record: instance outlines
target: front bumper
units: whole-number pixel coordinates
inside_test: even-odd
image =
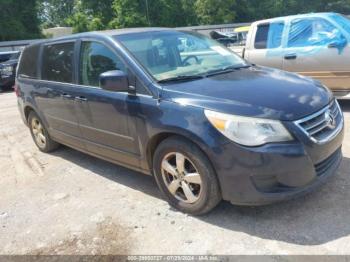
[[[341,148],[340,148],[335,152],[327,159],[323,162],[314,166],[315,173],[315,177],[309,182],[302,186],[295,187],[287,186],[281,183],[279,183],[277,178],[272,176],[267,177],[267,181],[252,178],[251,182],[254,187],[254,189],[250,192],[250,196],[245,199],[235,199],[233,198],[229,199],[233,204],[244,205],[264,205],[282,201],[296,198],[300,196],[308,193],[316,189],[321,185],[325,183],[329,178],[336,174],[336,170],[337,170],[342,160],[342,155]],[[299,170],[300,175],[310,176],[306,172]],[[245,196],[249,196],[249,191],[247,191]],[[303,170],[303,165],[299,167]],[[281,168],[284,168],[283,163]]]
[[[290,143],[282,143],[268,144],[260,147],[252,148],[240,146],[231,142],[224,145],[212,155],[210,157],[217,172],[222,192],[223,199],[237,205],[263,205],[293,198],[311,191],[316,188],[334,174],[341,163],[342,157],[341,147],[344,135],[344,126],[341,131],[327,143],[321,145],[312,142],[303,134],[297,130],[292,131],[297,140]]]

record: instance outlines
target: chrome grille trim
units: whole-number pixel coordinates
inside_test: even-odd
[[[343,115],[340,107],[338,102],[335,100],[329,104],[329,105],[317,112],[300,120],[294,121],[295,125],[312,141],[318,144],[322,144],[326,143],[331,140],[340,133],[344,125]],[[331,116],[335,121],[336,125],[333,129],[329,127],[329,122],[327,122],[326,115],[327,112],[329,112]]]

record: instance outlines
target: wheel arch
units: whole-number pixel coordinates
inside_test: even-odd
[[[160,143],[161,143],[165,140],[171,137],[179,137],[183,139],[191,142],[197,146],[202,152],[206,157],[210,163],[213,167],[215,169],[213,164],[207,152],[208,149],[204,141],[202,141],[199,137],[192,133],[186,130],[180,130],[182,131],[175,130],[177,131],[165,131],[157,134],[152,137],[147,144],[146,151],[147,163],[149,168],[152,173],[153,169],[153,160],[154,154],[156,150]]]
[[[48,129],[48,125],[49,126],[42,114],[39,113],[35,108],[35,107],[30,104],[26,104],[28,105],[25,105],[23,111],[25,120],[27,125],[29,125],[28,120],[29,122],[29,116],[30,112],[33,112],[38,115],[38,116],[42,122],[46,129]],[[49,130],[48,131],[49,133]]]
[[[30,105],[26,105],[24,108],[24,116],[27,123],[28,125],[28,120],[30,112],[32,111],[36,113],[37,113],[34,108],[35,107],[33,107]]]

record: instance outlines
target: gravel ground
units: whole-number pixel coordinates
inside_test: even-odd
[[[11,93],[1,93],[0,99],[0,254],[205,254],[350,254],[350,123],[350,101],[342,103],[347,123],[344,144],[344,159],[337,175],[317,191],[300,199],[265,207],[238,207],[225,203],[220,204],[214,211],[204,217],[194,217],[183,214],[171,208],[161,197],[153,178],[106,162],[65,147],[51,154],[40,153],[32,141],[29,131],[22,122],[17,109],[15,95]]]

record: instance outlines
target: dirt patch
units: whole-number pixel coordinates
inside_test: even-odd
[[[48,246],[36,249],[29,252],[32,255],[63,255],[67,254],[72,255],[107,255],[111,254],[120,255],[127,255],[132,242],[130,235],[130,230],[121,226],[114,222],[108,217],[105,222],[98,223],[95,229],[88,232],[77,233],[73,234],[68,238],[60,241],[57,243],[53,243]]]

